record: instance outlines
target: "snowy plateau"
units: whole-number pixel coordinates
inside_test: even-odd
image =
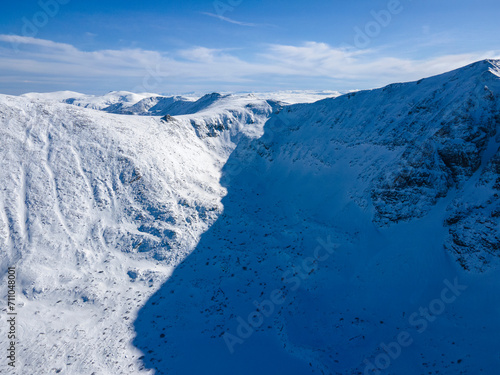
[[[1,346],[0,373],[25,375],[66,374],[99,375],[133,374],[288,375],[298,374],[491,375],[500,374],[500,61],[486,60],[434,77],[372,90],[344,93],[291,92],[248,94],[209,94],[198,98],[117,92],[98,97],[69,92],[15,96],[0,95],[0,270]],[[15,369],[7,365],[7,273],[11,266],[16,266],[17,352]]]

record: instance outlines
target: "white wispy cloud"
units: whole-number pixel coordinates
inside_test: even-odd
[[[48,48],[55,49],[70,51],[76,51],[76,48],[71,45],[63,43],[58,43],[53,41],[31,37],[22,36],[16,35],[12,35],[0,34],[0,41],[10,43],[11,47],[15,50],[21,46],[19,45],[35,45]]]
[[[199,46],[169,53],[140,49],[114,49],[91,51],[83,51],[71,45],[42,39],[12,35],[0,35],[0,81],[11,81],[12,77],[17,77],[20,87],[30,81],[43,81],[62,82],[56,88],[88,91],[91,86],[94,90],[131,89],[144,87],[142,91],[170,91],[206,87],[214,89],[224,86],[238,85],[238,89],[257,90],[275,84],[283,87],[303,89],[312,87],[303,87],[314,80],[325,83],[323,88],[342,90],[349,88],[367,88],[381,86],[392,82],[413,80],[447,71],[484,58],[495,58],[500,56],[498,51],[475,52],[466,54],[445,55],[433,58],[416,60],[393,57],[374,50],[359,50],[344,48],[335,48],[325,43],[309,42],[298,45],[284,45],[276,44],[263,46],[261,50],[244,59],[237,56],[235,51],[209,48]],[[352,87],[335,86],[347,83]],[[72,87],[63,87],[65,81]]]
[[[261,26],[263,25],[253,23],[243,22],[235,20],[230,18],[215,14],[207,12],[202,12],[200,13],[211,17],[217,18],[223,21],[242,26],[254,27]]]

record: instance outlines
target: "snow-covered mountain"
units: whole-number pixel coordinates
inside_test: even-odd
[[[3,278],[9,265],[17,265],[19,314],[19,366],[25,374],[44,374],[54,372],[73,374],[137,374],[139,351],[132,347],[133,323],[137,310],[168,276],[173,268],[194,248],[201,235],[223,210],[220,201],[226,190],[219,183],[222,166],[242,135],[259,136],[272,109],[267,101],[254,98],[241,98],[191,116],[181,116],[164,121],[160,117],[124,116],[40,99],[0,96],[0,126],[2,133],[0,211],[0,269]],[[5,326],[1,325],[1,340],[6,339]],[[2,283],[2,296],[6,295],[6,283]]]
[[[168,115],[177,116],[199,112],[211,106],[216,105],[217,101],[227,98],[235,99],[239,97],[252,97],[283,105],[301,103],[311,103],[327,97],[336,97],[342,94],[336,91],[285,91],[262,93],[221,94],[217,93],[183,96],[178,95],[168,96],[146,93],[139,94],[123,91],[113,91],[101,96],[89,95],[68,91],[49,93],[29,93],[21,96],[31,99],[53,102],[60,102],[75,105],[81,107],[100,110],[110,113],[133,115],[161,116]]]
[[[411,83],[394,84],[381,89],[356,92],[307,104],[286,105],[285,97],[211,94],[198,98],[119,94],[91,98],[69,92],[18,97],[0,96],[1,153],[0,236],[2,276],[10,264],[18,266],[19,338],[19,366],[25,373],[110,374],[409,374],[495,374],[500,366],[499,342],[496,333],[500,327],[499,237],[500,143],[500,61],[483,61],[449,73]]]

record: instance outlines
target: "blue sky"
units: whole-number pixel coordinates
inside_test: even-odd
[[[500,3],[496,0],[471,1],[467,0],[361,0],[357,1],[239,0],[128,1],[102,0],[42,0],[4,3],[0,15],[0,93],[17,94],[33,91],[69,90],[93,94],[98,94],[113,90],[122,90],[170,93],[225,91],[270,91],[291,89],[340,90],[371,88],[398,81],[408,81],[443,72],[480,59],[500,57]]]

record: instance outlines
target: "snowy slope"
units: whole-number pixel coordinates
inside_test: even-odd
[[[500,282],[498,278],[498,181],[500,97],[499,61],[484,61],[450,73],[412,83],[390,85],[382,89],[355,93],[311,104],[286,107],[267,122],[262,138],[240,142],[223,170],[223,184],[229,192],[223,200],[224,212],[204,235],[196,248],[138,314],[135,344],[144,354],[144,363],[158,374],[409,374],[496,374],[500,365],[500,343],[497,333],[500,328]],[[448,219],[465,207],[458,219]]]
[[[220,201],[225,192],[219,181],[221,168],[242,134],[258,136],[271,109],[266,101],[252,99],[226,107],[222,105],[192,117],[179,117],[166,122],[157,117],[123,116],[35,99],[0,96],[0,128],[2,133],[0,211],[0,273],[6,275],[7,266],[16,265],[18,274],[19,332],[19,374],[65,373],[70,374],[138,374],[140,352],[131,345],[135,315],[138,309],[169,275],[172,269],[194,248],[200,236],[223,210]],[[4,344],[6,326],[1,324],[0,338]],[[1,283],[1,295],[6,296],[6,282]],[[0,372],[8,370],[2,359]],[[2,310],[7,305],[2,297]]]

